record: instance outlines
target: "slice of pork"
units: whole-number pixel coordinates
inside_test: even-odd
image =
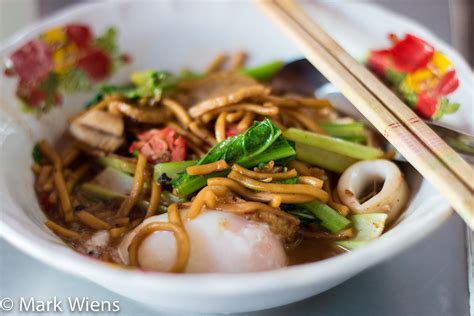
[[[246,99],[269,94],[270,90],[269,88],[259,83],[251,77],[235,73],[227,72],[223,72],[210,75],[202,79],[196,81],[189,87],[188,94],[189,97],[188,104],[192,105],[189,109],[189,113],[191,117],[195,118],[211,110],[240,102]]]
[[[79,141],[95,149],[98,149],[107,152],[113,152],[121,146],[124,141],[124,123],[121,115],[113,113],[96,110],[87,112],[80,116],[72,122],[69,129],[72,136],[73,136]]]

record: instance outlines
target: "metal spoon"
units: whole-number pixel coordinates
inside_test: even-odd
[[[275,76],[272,80],[272,87],[278,92],[294,92],[306,95],[315,95],[330,99],[337,110],[363,121],[371,126],[365,119],[342,94],[338,93],[335,87],[312,65],[305,59],[300,59],[286,64]],[[431,128],[470,164],[474,164],[474,136],[464,133],[431,121],[423,120]],[[394,149],[397,153],[394,159],[402,162],[407,160],[399,153],[387,141],[385,149]]]

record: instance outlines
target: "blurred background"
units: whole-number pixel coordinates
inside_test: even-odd
[[[474,64],[474,22],[474,0],[320,0],[330,2],[366,1],[377,3],[401,14],[406,15],[415,19],[419,22],[426,25],[434,32],[452,44],[469,62],[472,68]],[[0,0],[0,42],[26,24],[37,19],[45,16],[59,9],[85,1],[95,1],[93,0]]]

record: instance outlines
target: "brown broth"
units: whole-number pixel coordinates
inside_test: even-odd
[[[77,240],[71,240],[60,237],[70,247],[81,254],[106,262],[113,262],[118,263],[116,250],[123,237],[112,239],[111,238],[107,246],[99,248],[98,251],[87,251],[86,242],[97,232],[78,221],[67,224],[60,215],[60,205],[59,201],[53,204],[48,202],[49,192],[42,192],[39,188],[35,186],[38,201],[43,211],[48,218],[56,223],[81,234],[81,238]],[[82,179],[71,193],[71,200],[73,204],[74,211],[86,210],[92,214],[110,223],[113,222],[113,218],[116,210],[120,207],[121,200],[116,200],[104,201],[93,197],[81,190],[80,183],[89,181],[104,169],[99,165],[89,156],[83,155],[67,168],[73,170],[84,163],[89,162],[92,167],[86,175]],[[344,252],[344,250],[334,245],[334,241],[329,239],[309,237],[304,237],[294,246],[285,250],[288,257],[288,265],[294,265],[308,263],[326,259],[335,256]],[[61,153],[68,143],[71,142],[70,136],[66,134],[55,144]],[[144,211],[135,206],[130,215],[131,221],[135,219],[143,218]],[[118,227],[118,225],[112,225],[112,227]]]
[[[323,260],[337,255],[346,252],[341,248],[336,246],[332,240],[328,240],[306,237],[302,239],[299,245],[293,248],[286,251],[287,253],[289,265],[294,265],[308,263]]]
[[[323,260],[340,254],[345,252],[343,249],[334,245],[334,241],[321,238],[304,237],[297,245],[286,250],[289,265],[295,265],[313,262]],[[85,244],[89,238],[93,235],[95,231],[77,221],[71,224],[66,224],[58,214],[58,207],[55,205],[48,210],[43,207],[42,208],[46,216],[57,223],[81,233],[81,238],[75,241],[62,238],[64,242],[73,249],[82,254],[107,262],[114,262],[115,251],[116,247],[120,244],[121,238],[112,239],[109,243],[107,247],[102,249],[99,253],[91,252],[89,253],[85,252]],[[114,201],[103,207],[107,209],[117,208],[118,201]],[[100,212],[91,212],[95,215],[104,218],[103,214]],[[76,196],[81,194],[77,190],[71,195]],[[39,201],[42,195],[37,191]]]

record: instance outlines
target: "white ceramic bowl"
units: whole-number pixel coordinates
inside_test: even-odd
[[[263,309],[282,305],[306,298],[331,288],[373,265],[395,255],[432,231],[451,214],[448,203],[412,169],[406,171],[413,191],[411,203],[397,225],[378,240],[359,250],[319,262],[259,273],[239,274],[212,274],[180,275],[134,271],[114,268],[76,253],[68,248],[53,234],[43,226],[45,218],[37,203],[33,189],[33,176],[30,171],[32,146],[39,138],[55,139],[66,127],[66,117],[80,110],[90,94],[77,94],[66,97],[63,107],[54,110],[40,120],[21,112],[14,95],[16,80],[1,78],[0,143],[0,194],[1,212],[0,235],[21,250],[57,268],[89,279],[115,292],[159,309],[208,312],[237,312]],[[123,82],[132,69],[150,68],[176,70],[185,65],[201,69],[217,52],[243,49],[250,53],[252,65],[278,58],[288,60],[299,56],[298,51],[249,2],[216,2],[116,1],[78,6],[47,19],[14,37],[1,48],[0,57],[1,61],[26,40],[51,27],[73,21],[87,23],[97,32],[112,24],[119,29],[120,47],[134,57],[132,65],[115,75],[114,80]],[[461,87],[452,98],[464,104],[462,110],[448,119],[447,123],[472,131],[469,116],[472,110],[472,73],[461,57],[445,44],[417,24],[368,4],[351,2],[344,5],[307,6],[308,12],[316,17],[342,45],[358,58],[362,58],[368,49],[387,45],[385,35],[390,31],[415,33],[435,44],[453,60],[459,72]]]

